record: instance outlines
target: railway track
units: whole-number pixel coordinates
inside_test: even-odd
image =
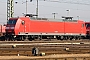
[[[0,44],[0,54],[1,52],[0,56],[17,56],[19,54],[21,56],[32,56],[32,48],[35,47],[39,49],[39,53],[43,52],[47,55],[56,54],[90,54],[90,44],[65,44],[51,43],[30,43],[32,42],[25,44],[27,43],[22,43],[22,45],[20,41],[20,43],[15,45],[17,46],[13,48],[12,49],[13,43],[8,43],[10,44],[6,43],[8,44],[4,43]],[[68,46],[69,50],[65,50]]]
[[[90,55],[88,54],[56,54],[56,55],[42,56],[36,56],[38,57],[34,56],[29,56],[31,57],[27,56],[0,56],[0,59],[3,60],[3,59],[6,60],[90,60]]]
[[[90,42],[90,40],[86,39],[80,40],[55,40],[57,39],[50,40],[46,39],[48,40],[39,40],[27,41],[29,40],[25,41],[0,41],[0,44],[9,43],[27,43],[25,44],[30,43],[74,43],[72,42],[76,43],[80,42],[78,43],[83,42]]]
[[[25,60],[76,60],[74,59],[79,60],[90,60],[90,56],[89,58],[90,54],[90,45],[88,40],[84,41],[79,40],[77,41],[0,41],[0,58],[1,60],[5,59],[5,60],[9,59],[14,60],[12,59],[16,60],[20,60],[18,59]],[[32,54],[32,48],[35,47],[39,49],[39,54],[43,52],[44,54],[45,52],[45,56],[39,56],[39,55],[36,57],[35,58]],[[69,48],[69,50],[66,50],[66,48]],[[14,46],[16,47],[13,47]]]

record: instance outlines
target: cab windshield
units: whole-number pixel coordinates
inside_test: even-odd
[[[10,20],[6,23],[9,24],[16,24],[17,20]]]
[[[87,22],[86,27],[90,27],[90,23],[89,25]]]

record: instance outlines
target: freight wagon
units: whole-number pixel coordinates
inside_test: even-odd
[[[44,18],[40,18],[34,17],[37,15],[27,14],[23,17],[14,18],[10,18],[8,22],[7,21],[6,30],[6,39],[12,39],[10,40],[17,39],[22,40],[26,39],[30,40],[37,39],[41,39],[39,40],[44,39],[56,39],[60,40],[67,39],[65,40],[70,39],[79,39],[86,36],[86,31],[85,22],[81,20],[73,20],[73,17],[61,17],[64,19],[54,19]]]

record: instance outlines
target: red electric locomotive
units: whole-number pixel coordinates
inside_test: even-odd
[[[0,25],[0,37],[5,35],[6,31],[5,33],[5,26],[4,25]]]
[[[44,18],[40,18],[34,17],[35,15],[30,14],[26,14],[24,17],[12,18],[11,17],[7,23],[6,28],[6,35],[7,37],[5,38],[9,39],[7,38],[12,39],[18,39],[22,40],[26,39],[30,40],[37,39],[48,39],[46,38],[52,39],[56,38],[61,40],[66,39],[80,39],[82,37],[86,36],[86,31],[85,22],[84,22],[80,20],[72,20],[73,17],[63,17],[63,19],[54,19]]]
[[[0,40],[4,40],[5,34],[6,34],[5,27],[7,26],[3,25],[0,25]]]

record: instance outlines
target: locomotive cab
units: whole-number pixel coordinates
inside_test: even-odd
[[[90,22],[86,22],[85,24],[86,26],[86,30],[87,38],[90,38]]]
[[[8,34],[14,33],[14,30],[17,20],[16,18],[12,18],[8,20],[6,27],[6,33],[10,33]]]

